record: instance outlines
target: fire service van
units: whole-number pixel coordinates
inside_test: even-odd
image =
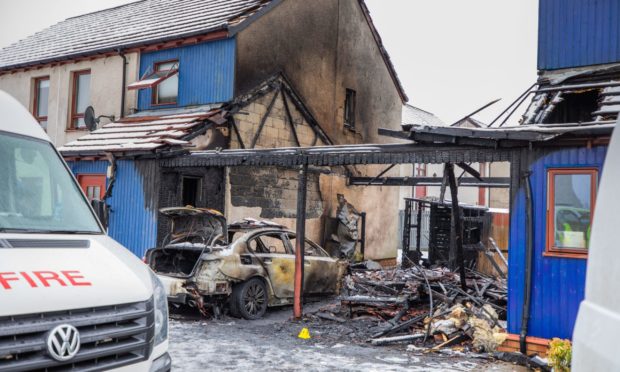
[[[148,267],[125,248],[107,236],[89,203],[69,169],[38,123],[15,99],[0,90],[0,371],[58,370],[119,371],[169,371],[172,361],[168,353],[168,314],[166,294],[162,284]]]

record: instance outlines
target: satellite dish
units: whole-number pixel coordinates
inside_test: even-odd
[[[87,127],[89,131],[94,131],[97,127],[98,121],[96,117],[95,116],[94,108],[92,106],[88,106],[85,110],[84,115],[84,119],[86,126]]]
[[[97,117],[95,114],[94,108],[92,106],[88,106],[85,110],[84,115],[84,121],[88,130],[92,131],[96,130],[101,118],[103,117],[107,118],[112,121],[114,121],[116,117],[112,116],[99,115],[101,116]]]

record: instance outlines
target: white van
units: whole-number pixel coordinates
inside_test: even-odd
[[[620,333],[620,246],[619,242],[620,199],[617,193],[620,182],[620,133],[616,132],[613,136],[607,154],[598,193],[587,266],[586,289],[585,298],[581,303],[573,336],[573,348],[572,371],[620,371],[620,358],[617,337]],[[616,131],[620,124],[619,120],[616,124]]]
[[[72,174],[38,123],[16,100],[0,90],[0,371],[61,370],[169,371],[172,361],[168,353],[168,326],[166,294],[162,285],[149,268],[125,248],[107,236]]]

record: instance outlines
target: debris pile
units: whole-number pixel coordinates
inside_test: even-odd
[[[339,322],[364,318],[375,319],[379,324],[369,336],[368,342],[374,345],[382,345],[406,342],[424,344],[430,352],[449,346],[466,345],[471,351],[484,352],[491,352],[501,345],[507,336],[501,324],[506,315],[507,286],[505,279],[498,279],[471,270],[467,271],[466,288],[462,289],[459,274],[444,268],[427,269],[418,266],[405,269],[381,270],[361,270],[355,269],[345,278],[339,306],[330,306],[323,308],[314,315],[320,319]]]

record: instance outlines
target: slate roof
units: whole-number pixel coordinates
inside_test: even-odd
[[[197,35],[219,30],[226,30],[237,27],[258,12],[279,1],[276,0],[143,0],[124,5],[67,19],[0,50],[0,70],[65,59],[78,57],[99,52],[113,51],[120,47],[133,47]]]
[[[402,112],[402,125],[412,125],[416,124],[421,125],[440,126],[444,126],[446,125],[443,121],[433,114],[408,104],[404,104]]]
[[[98,129],[58,149],[64,156],[95,154],[106,152],[116,153],[121,152],[149,152],[168,147],[184,147],[190,145],[188,136],[191,136],[208,125],[208,119],[216,120],[221,112],[219,108],[202,107],[204,108],[182,110],[175,113],[162,111],[156,112],[143,112],[137,115],[133,115],[105,125]]]

